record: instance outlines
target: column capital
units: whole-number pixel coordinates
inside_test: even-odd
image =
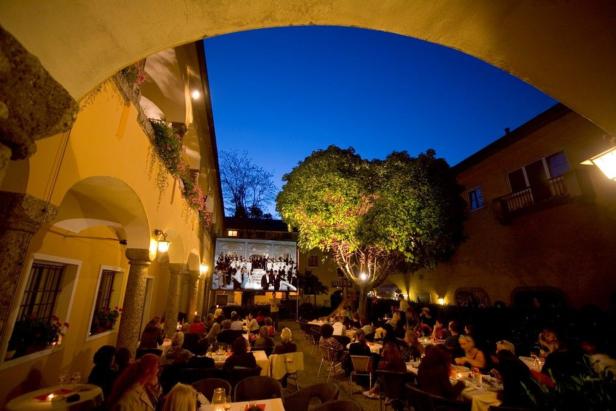
[[[0,104],[3,108],[0,118],[0,142],[12,149],[12,160],[25,159],[36,151],[35,140],[69,130],[73,123],[79,110],[78,104],[62,85],[57,82],[46,70],[35,56],[31,54],[10,34],[0,27],[0,69],[3,79],[0,83]]]
[[[126,256],[129,260],[130,264],[150,265],[151,261],[150,260],[150,251],[147,249],[128,248],[126,251]]]
[[[185,273],[186,271],[186,264],[184,263],[170,263],[168,264],[170,272],[173,275],[181,275]]]
[[[0,191],[0,230],[4,230],[8,229],[35,233],[39,229],[41,225],[50,221],[57,215],[57,207],[43,200],[24,193],[17,193],[4,191]]]

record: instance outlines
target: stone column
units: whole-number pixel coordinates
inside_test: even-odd
[[[198,294],[198,283],[199,275],[198,271],[190,271],[187,273],[188,293],[188,297],[187,318],[191,322],[197,310]]]
[[[22,193],[0,192],[0,335],[3,345],[7,344],[9,331],[6,326],[9,322],[11,310],[20,303],[16,301],[19,284],[28,275],[24,271],[24,267],[27,261],[27,255],[32,237],[43,225],[54,218],[57,212],[57,208],[40,199]]]
[[[185,265],[176,263],[169,265],[168,260],[161,263],[161,269],[166,269],[169,273],[169,284],[167,296],[167,300],[165,314],[165,332],[167,337],[171,338],[176,331],[178,313],[179,311],[180,285],[180,274],[185,270]]]
[[[140,337],[140,327],[143,315],[146,287],[146,278],[150,264],[149,249],[134,249],[128,248],[126,254],[130,265],[126,289],[117,342],[117,346],[128,348],[133,354],[137,348]]]
[[[78,104],[62,86],[51,77],[36,57],[31,54],[9,33],[0,27],[0,184],[8,166],[6,158],[8,148],[10,160],[26,159],[36,151],[36,140],[69,130],[73,123],[79,108]]]

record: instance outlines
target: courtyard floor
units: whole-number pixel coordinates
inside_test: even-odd
[[[314,384],[326,381],[326,373],[321,372],[321,376],[317,376],[319,365],[321,360],[319,350],[306,339],[298,324],[294,321],[280,321],[278,332],[284,327],[288,327],[292,330],[293,336],[293,340],[297,345],[298,351],[304,352],[304,362],[305,370],[299,373],[299,381],[300,387],[305,387]],[[329,382],[338,386],[340,391],[340,399],[350,400],[355,402],[362,407],[363,410],[379,410],[379,399],[369,399],[360,393],[366,389],[354,382],[350,384],[348,378],[342,373],[335,376],[329,378]],[[295,392],[295,387],[291,382],[285,390],[285,394]]]

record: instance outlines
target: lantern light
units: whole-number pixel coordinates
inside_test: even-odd
[[[199,90],[195,89],[191,92],[191,96],[193,100],[198,100],[201,96],[201,92]]]
[[[368,274],[364,273],[366,272],[361,272],[359,275],[359,279],[364,282],[368,280]]]
[[[604,152],[597,155],[590,159],[583,162],[581,164],[590,165],[594,165],[598,167],[610,180],[616,180],[616,147],[612,147],[612,148]]]
[[[154,231],[154,235],[158,237],[157,244],[157,249],[158,253],[166,253],[169,251],[170,245],[170,241],[167,240],[167,233],[166,233],[161,230],[157,229],[155,230]]]
[[[207,264],[203,263],[201,263],[199,267],[199,272],[201,276],[205,276],[209,270],[209,266]]]
[[[441,297],[437,299],[437,303],[442,306],[445,305],[445,298]]]

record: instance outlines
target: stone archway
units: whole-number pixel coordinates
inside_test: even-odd
[[[472,5],[455,0],[428,1],[414,0],[363,1],[347,0],[267,0],[251,2],[170,0],[153,4],[144,0],[124,1],[85,1],[64,2],[56,0],[42,3],[35,1],[3,2],[0,6],[0,24],[40,61],[45,68],[75,99],[79,99],[98,84],[123,67],[160,50],[206,37],[252,29],[299,25],[332,25],[364,28],[391,32],[424,40],[459,50],[502,69],[542,90],[610,133],[616,133],[616,99],[616,82],[612,74],[616,59],[616,32],[613,28],[616,20],[616,3],[607,0],[556,2],[476,0]]]

